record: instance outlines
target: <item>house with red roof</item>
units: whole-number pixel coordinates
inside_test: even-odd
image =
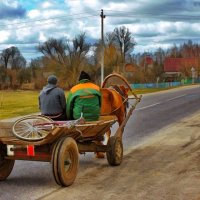
[[[146,57],[145,55],[145,63],[148,65],[153,65],[153,60],[151,56],[147,55]]]
[[[164,67],[165,77],[172,77],[170,78],[174,79],[183,74],[186,76],[191,77],[192,75],[192,70],[194,69],[196,72],[200,64],[200,60],[197,58],[174,58],[166,57],[164,61]]]

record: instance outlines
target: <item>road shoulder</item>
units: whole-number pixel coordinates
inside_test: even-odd
[[[71,187],[59,189],[55,192],[42,198],[43,200],[64,199],[81,199],[94,200],[107,199],[121,199],[144,200],[167,199],[172,200],[178,199],[185,200],[200,199],[200,112],[198,112],[189,117],[179,121],[169,126],[164,128],[133,149],[132,151],[125,155],[122,164],[117,167],[111,167],[106,164],[101,165],[93,170],[91,170],[83,176],[77,178],[75,182]]]

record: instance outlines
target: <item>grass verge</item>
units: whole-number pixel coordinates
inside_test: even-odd
[[[134,93],[139,94],[143,94],[156,92],[172,89],[177,87],[171,87],[169,88],[151,88],[137,89],[133,89]]]
[[[38,99],[39,91],[4,91],[0,90],[0,120],[3,119],[9,118],[26,115],[28,114],[40,112],[39,110],[38,103]],[[168,88],[157,88],[137,89],[132,90],[137,94],[143,94],[156,92],[166,90],[174,88],[172,87]],[[67,92],[65,94],[67,97]]]

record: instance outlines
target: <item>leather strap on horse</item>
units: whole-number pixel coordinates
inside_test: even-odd
[[[125,95],[119,87],[120,86],[114,85],[112,86],[114,90],[120,94],[123,100],[128,99],[123,95]],[[123,103],[124,103],[124,102],[123,101]]]
[[[128,99],[129,98],[125,98],[121,105],[119,106],[115,109],[109,113],[106,113],[101,116],[110,115],[119,109]]]

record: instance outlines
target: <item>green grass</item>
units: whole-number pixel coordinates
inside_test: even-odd
[[[174,88],[176,87],[171,87],[169,88],[151,88],[137,89],[133,89],[133,92],[136,94],[143,94],[157,92],[167,90]]]
[[[0,119],[10,118],[18,116],[25,115],[30,113],[34,113],[39,112],[38,103],[38,98],[39,92],[35,91],[0,91]]]
[[[3,119],[9,118],[36,113],[40,112],[38,104],[38,97],[40,92],[38,91],[4,91],[0,90],[0,120]],[[67,95],[67,92],[64,94]]]

